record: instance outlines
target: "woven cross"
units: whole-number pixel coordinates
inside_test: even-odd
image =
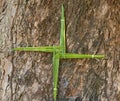
[[[61,19],[61,24],[60,39],[60,45],[58,46],[49,46],[33,47],[21,47],[15,48],[12,50],[19,51],[35,51],[48,52],[52,52],[53,54],[53,97],[54,101],[56,101],[57,97],[58,85],[58,81],[59,67],[59,63],[60,59],[67,59],[72,58],[70,59],[75,58],[104,58],[104,55],[96,55],[92,54],[94,55],[86,54],[80,54],[70,53],[66,53],[65,33],[65,21],[64,12],[64,8],[62,4]]]

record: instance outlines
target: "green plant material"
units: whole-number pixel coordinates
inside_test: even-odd
[[[75,54],[65,53],[67,54],[62,54],[61,53],[60,58],[66,58],[64,59],[68,58],[72,58],[70,59],[75,58],[104,58],[104,55],[95,55],[83,54]]]
[[[42,46],[44,47],[40,46],[42,47],[21,47],[15,48],[12,50],[19,51],[35,51],[48,52],[60,51],[61,47],[60,49],[60,46]]]
[[[77,58],[104,58],[104,55],[96,55],[84,54],[66,53],[66,47],[65,38],[66,40],[65,35],[65,21],[64,12],[64,8],[62,4],[61,19],[61,24],[60,39],[60,46],[49,46],[33,47],[21,47],[15,48],[12,50],[17,51],[34,51],[49,52],[53,52],[53,97],[54,101],[56,101],[58,92],[58,82],[59,66],[59,61],[61,57],[61,59],[64,58],[62,59]]]
[[[64,12],[64,8],[62,4],[62,9],[61,14],[62,12],[61,17],[61,30],[60,34],[61,32],[60,37],[60,46],[63,47],[62,50],[62,54],[66,53],[66,45],[65,41],[66,43],[65,38],[66,40],[65,35],[65,21]]]
[[[59,67],[59,62],[60,58],[59,57],[59,52],[58,54],[54,52],[53,55],[53,95],[54,101],[56,101],[57,95],[57,89],[58,91],[57,87],[58,89],[58,81]]]

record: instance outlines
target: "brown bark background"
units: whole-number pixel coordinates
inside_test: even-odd
[[[13,52],[12,49],[13,47],[26,46],[36,46],[55,45],[59,45],[60,25],[61,5],[64,4],[65,8],[66,26],[67,48],[67,52],[75,53],[98,54],[105,54],[106,58],[98,60],[96,59],[79,59],[61,60],[60,64],[59,81],[59,90],[58,97],[59,99],[63,98],[63,101],[67,101],[67,97],[70,101],[75,101],[75,99],[78,101],[120,101],[120,0],[0,0],[0,101],[52,101],[52,54],[47,53],[35,52]]]

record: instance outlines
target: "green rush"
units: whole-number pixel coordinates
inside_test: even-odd
[[[87,54],[83,54],[67,53],[66,50],[66,45],[65,41],[66,43],[65,30],[65,23],[64,8],[62,4],[61,15],[61,22],[60,37],[60,45],[58,46],[48,46],[32,47],[23,47],[13,48],[14,51],[33,51],[48,52],[52,52],[53,54],[53,97],[54,101],[58,100],[57,99],[58,89],[58,81],[59,67],[59,63],[60,59],[80,58],[103,58],[106,56],[102,55],[97,55],[91,54],[93,55]]]

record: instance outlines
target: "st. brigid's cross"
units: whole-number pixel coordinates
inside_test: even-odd
[[[58,81],[59,67],[59,63],[60,59],[65,59],[80,58],[104,58],[104,55],[96,55],[92,54],[94,55],[86,54],[80,54],[70,53],[66,53],[66,45],[65,41],[66,43],[65,38],[66,40],[65,35],[65,21],[64,12],[64,8],[62,5],[61,18],[61,24],[60,39],[60,45],[58,46],[49,46],[33,47],[21,47],[15,48],[12,50],[19,51],[38,51],[45,52],[49,52],[53,53],[53,97],[54,101],[56,101],[57,97],[58,85]]]

